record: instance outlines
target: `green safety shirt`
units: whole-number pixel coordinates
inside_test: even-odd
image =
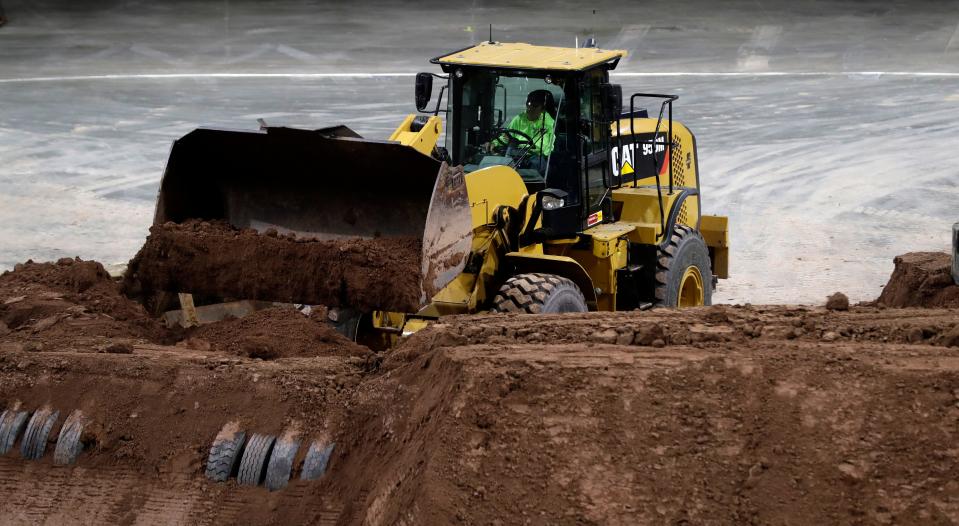
[[[532,121],[529,120],[525,111],[513,117],[508,126],[509,129],[516,130],[525,134],[532,138],[534,143],[530,153],[537,155],[549,156],[554,148],[555,137],[554,130],[554,120],[547,112],[543,111],[539,119]],[[495,143],[502,145],[508,142],[501,137]]]

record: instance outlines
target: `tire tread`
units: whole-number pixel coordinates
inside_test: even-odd
[[[654,295],[657,306],[666,306],[668,299],[668,291],[671,265],[678,253],[680,245],[689,238],[698,238],[705,247],[705,242],[697,231],[686,225],[676,224],[668,242],[665,247],[659,248],[654,275]],[[711,269],[704,269],[710,271],[710,275],[703,275],[704,281],[708,280],[711,286],[712,278]],[[706,305],[710,303],[707,297]]]
[[[575,283],[568,279],[553,274],[537,273],[524,273],[509,278],[500,288],[493,302],[493,311],[507,313],[527,313],[536,314],[540,313],[546,300],[557,287],[567,285],[578,291],[585,306],[585,300]]]

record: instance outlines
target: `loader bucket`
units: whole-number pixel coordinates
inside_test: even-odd
[[[274,127],[250,132],[198,128],[174,143],[161,185],[151,236],[131,265],[143,289],[212,295],[227,298],[347,306],[368,310],[416,311],[463,269],[470,247],[472,226],[462,173],[399,143],[361,139],[345,126],[316,131]],[[253,235],[251,230],[245,230],[214,238],[207,230],[192,236],[175,226],[186,223],[226,224],[235,229],[251,229],[269,235]]]

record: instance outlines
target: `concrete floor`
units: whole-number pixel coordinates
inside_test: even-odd
[[[32,2],[3,0],[10,21],[0,32],[0,270],[28,258],[42,260],[77,255],[110,263],[126,262],[142,242],[151,221],[156,190],[172,140],[200,125],[255,129],[258,116],[275,125],[315,127],[344,122],[368,137],[384,138],[412,107],[412,72],[432,69],[427,58],[485,39],[491,22],[496,39],[565,46],[594,34],[602,46],[630,50],[615,78],[627,91],[678,92],[676,115],[697,134],[706,212],[731,216],[733,278],[720,284],[717,302],[821,302],[827,294],[840,289],[856,300],[874,299],[891,270],[893,255],[914,250],[946,250],[950,225],[959,219],[959,174],[952,159],[959,123],[959,2],[686,2],[681,9],[661,4],[624,8],[602,3],[530,2],[522,10],[504,3],[426,4],[409,13],[402,3],[236,2]]]

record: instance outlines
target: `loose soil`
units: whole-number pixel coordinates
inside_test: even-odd
[[[22,336],[0,338],[0,409],[49,407],[61,412],[42,460],[24,461],[16,448],[0,458],[1,524],[69,523],[418,525],[423,524],[955,524],[959,513],[959,310],[853,305],[846,310],[781,306],[718,306],[683,310],[557,315],[480,315],[443,318],[377,358],[325,331],[325,326],[293,309],[272,309],[188,331],[177,346],[154,344],[132,332],[141,315],[114,323],[123,336],[102,336],[103,353],[92,353],[49,329],[31,332],[36,322],[20,323],[11,334],[29,332],[45,352],[22,346]],[[213,439],[227,423],[250,433],[292,433],[335,446],[327,474],[314,483],[297,480],[278,492],[207,481],[202,470]],[[97,300],[110,312],[124,312],[113,282],[101,275],[84,289],[71,276],[74,263],[25,265],[0,278],[0,292],[25,296],[11,304],[38,301],[53,292],[73,307]],[[53,466],[51,453],[64,416],[79,408],[90,420],[76,466]],[[249,340],[268,343],[279,354],[250,352]],[[302,451],[294,465],[294,479],[303,460]]]
[[[916,252],[898,256],[894,259],[895,269],[877,301],[879,304],[891,307],[959,307],[959,286],[955,285],[951,275],[951,257],[949,253],[929,252]]]
[[[319,316],[307,316],[290,307],[276,307],[255,312],[244,317],[201,326],[189,332],[189,338],[184,342],[185,346],[204,350],[210,348],[215,350],[253,358],[272,359],[286,357],[335,356],[365,356],[372,351],[345,338]]]
[[[91,348],[102,347],[114,339],[123,338],[145,342],[171,343],[177,335],[166,329],[156,320],[149,318],[141,305],[121,295],[118,286],[98,262],[64,258],[55,263],[35,263],[31,261],[17,265],[13,271],[4,272],[0,277],[0,342],[16,342],[30,349],[41,350],[45,348],[80,347]]]
[[[189,292],[196,295],[322,305],[332,307],[349,306],[362,311],[379,310],[415,312],[421,304],[421,239],[395,238],[320,240],[297,238],[293,234],[279,235],[274,230],[262,235],[251,229],[236,229],[223,222],[205,222],[191,221],[181,224],[168,223],[152,227],[145,244],[129,264],[124,286],[127,294],[136,297],[148,296],[156,291]]]

